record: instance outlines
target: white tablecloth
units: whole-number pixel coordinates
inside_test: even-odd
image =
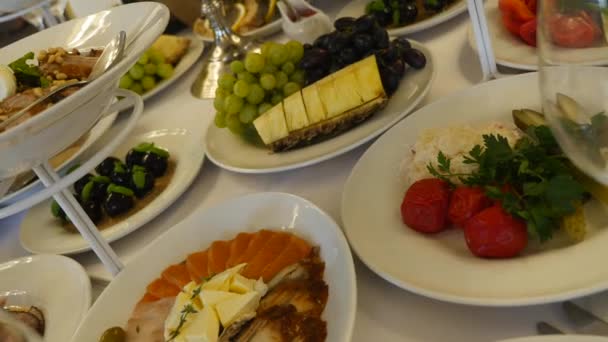
[[[355,257],[358,291],[358,308],[353,341],[492,341],[504,338],[534,334],[534,323],[539,320],[546,320],[568,328],[556,304],[519,308],[486,308],[449,304],[422,297],[397,288],[377,276]],[[277,191],[293,193],[311,200],[340,222],[340,201],[343,185],[353,166],[369,144],[323,163],[293,171],[266,175],[245,175],[225,171],[206,161],[200,173],[188,191],[162,214],[135,232],[111,245],[126,264],[135,253],[160,234],[195,211],[211,206],[229,198],[248,193],[264,191]],[[411,37],[426,44],[433,54],[438,76],[424,103],[428,103],[478,83],[482,79],[477,57],[466,41],[468,15],[464,14],[440,26]],[[133,135],[158,128],[189,127],[189,123],[201,120],[210,122],[214,114],[211,101],[198,100],[190,96],[189,88],[198,71],[196,67],[174,86],[147,102],[144,115]],[[23,213],[0,221],[0,263],[27,254],[20,246],[18,236],[19,225]],[[91,252],[75,256],[76,260],[82,263],[93,278],[109,279],[109,275]],[[343,1],[329,1],[320,6],[330,13],[336,13]]]

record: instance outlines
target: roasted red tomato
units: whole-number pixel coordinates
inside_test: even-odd
[[[512,34],[518,36],[519,36],[520,29],[521,27],[525,22],[515,20],[508,16],[504,15],[503,14],[502,19],[503,24],[508,31]]]
[[[531,12],[535,14],[537,13],[537,0],[524,0],[526,5]]]
[[[464,232],[467,245],[470,251],[475,255],[479,257],[490,258],[509,258],[518,255],[527,245],[528,239],[526,225],[523,221],[515,218],[509,214],[499,205],[495,205],[481,211],[466,222]]]
[[[451,223],[462,227],[465,222],[479,212],[492,205],[492,201],[487,197],[484,190],[478,187],[466,187],[462,186],[455,189],[452,194],[450,200],[448,212],[448,218]]]
[[[562,14],[553,16],[549,21],[549,28],[552,40],[557,45],[570,48],[582,48],[591,46],[601,33],[600,29],[590,16],[584,11],[582,11],[577,14]]]
[[[433,233],[441,231],[447,227],[447,212],[450,194],[450,190],[447,183],[437,178],[429,178],[420,180],[412,184],[406,192],[401,207],[402,220],[406,225],[415,230],[424,233]]]
[[[535,19],[536,16],[534,12],[532,12],[524,0],[499,0],[499,8],[503,17],[507,16],[516,21],[522,22],[526,22],[530,20]]]
[[[520,26],[519,31],[519,35],[522,39],[525,42],[529,45],[536,47],[536,41],[537,23],[536,19],[533,19]]]

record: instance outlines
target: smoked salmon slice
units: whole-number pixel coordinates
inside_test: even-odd
[[[208,250],[199,252],[188,255],[186,262],[186,267],[190,276],[190,279],[196,283],[199,283],[208,276]]]
[[[312,250],[312,246],[306,241],[292,234],[287,245],[280,255],[279,255],[262,270],[261,276],[265,282],[270,281],[275,275],[286,267],[296,263],[309,256]]]
[[[254,234],[248,233],[239,233],[236,238],[231,241],[230,246],[230,255],[227,261],[226,267],[227,269],[237,265],[237,261],[239,261],[241,256],[245,253]]]
[[[173,284],[168,282],[162,278],[158,278],[147,286],[147,293],[158,298],[173,297],[177,295],[180,291],[180,288],[179,288]]]
[[[161,277],[166,280],[166,281],[175,285],[181,289],[187,284],[191,281],[190,275],[186,266],[183,262],[179,264],[175,264],[168,267],[162,272]]]
[[[252,260],[255,255],[264,247],[266,243],[268,243],[272,236],[279,233],[274,231],[266,230],[261,230],[253,235],[245,253],[242,254],[234,264],[237,265]]]
[[[230,241],[214,241],[208,251],[208,274],[213,275],[217,274],[225,270],[227,262],[230,252]]]
[[[283,233],[275,233],[253,258],[245,261],[247,265],[241,274],[247,278],[258,279],[262,274],[262,270],[280,256],[282,252],[287,246],[291,237],[291,234]]]

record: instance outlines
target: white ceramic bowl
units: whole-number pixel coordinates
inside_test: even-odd
[[[0,264],[0,296],[9,298],[9,303],[38,306],[43,312],[46,323],[44,342],[62,342],[69,341],[81,321],[88,310],[91,303],[91,283],[83,267],[72,259],[66,257],[54,255],[35,255],[9,261]]]
[[[156,39],[164,31],[169,19],[169,11],[164,5],[150,2],[143,2],[116,7],[87,17],[76,19],[37,33],[3,48],[0,57],[0,64],[7,64],[21,57],[28,52],[36,52],[42,49],[52,47],[79,48],[101,47],[106,45],[119,31],[124,30],[127,34],[127,46],[123,60],[96,80],[65,99],[21,124],[0,134],[0,179],[12,176],[41,163],[65,148],[75,141],[94,125],[108,107],[114,96],[114,92],[118,87],[118,80],[136,61],[139,57]]]
[[[184,260],[188,254],[206,248],[215,240],[232,238],[240,231],[256,231],[263,228],[281,228],[295,233],[319,246],[321,257],[326,265],[324,278],[329,286],[329,299],[322,317],[327,322],[328,332],[327,341],[336,342],[346,342],[351,340],[356,311],[356,284],[354,266],[349,247],[340,229],[332,219],[313,204],[296,196],[280,193],[259,193],[245,196],[228,201],[215,207],[195,213],[162,235],[144,249],[124,268],[99,297],[71,341],[97,341],[103,332],[113,326],[125,326],[134,306],[144,293],[147,285],[158,276],[169,265]]]

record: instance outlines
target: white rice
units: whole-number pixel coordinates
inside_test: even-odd
[[[476,166],[463,163],[463,156],[468,154],[475,145],[484,145],[482,135],[489,134],[500,135],[506,138],[512,147],[520,139],[521,133],[514,125],[501,122],[494,122],[487,125],[479,126],[473,126],[467,125],[426,129],[421,132],[416,142],[411,148],[406,157],[402,166],[406,177],[410,184],[418,180],[425,178],[434,177],[426,170],[429,163],[437,164],[437,157],[440,151],[444,153],[447,157],[451,158],[451,171],[454,173],[468,173],[475,170]],[[455,178],[453,182],[459,182]]]

